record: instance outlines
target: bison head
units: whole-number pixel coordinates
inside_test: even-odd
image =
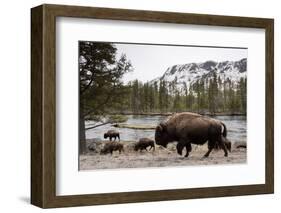
[[[231,142],[226,142],[225,145],[229,152],[231,152],[231,145],[232,147]]]
[[[105,139],[109,137],[108,133],[105,133],[104,136]]]
[[[225,145],[225,147],[229,150],[227,151],[231,152],[231,148],[232,144],[228,139],[222,136],[222,140]]]
[[[110,152],[109,151],[109,150],[105,148],[103,148],[102,150],[101,148],[100,155],[104,155]]]
[[[136,144],[134,146],[134,151],[138,151],[139,150],[139,146],[140,145]]]
[[[169,135],[167,131],[167,127],[165,123],[161,123],[156,127],[155,134],[155,141],[157,145],[160,145],[166,148],[168,143],[171,142]]]

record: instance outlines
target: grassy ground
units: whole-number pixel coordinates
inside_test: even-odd
[[[235,148],[234,144],[232,151],[228,157],[224,157],[224,152],[221,150],[213,150],[208,158],[203,158],[203,156],[207,151],[207,145],[199,146],[193,146],[193,149],[188,158],[178,155],[176,151],[176,143],[172,143],[168,145],[167,149],[157,145],[155,151],[141,151],[136,152],[133,150],[134,142],[119,142],[124,144],[124,151],[120,155],[118,151],[113,153],[113,155],[108,154],[106,155],[100,155],[99,152],[104,145],[105,141],[100,142],[96,143],[96,151],[90,151],[86,154],[79,157],[80,162],[80,170],[110,169],[125,168],[134,168],[157,167],[185,166],[204,165],[229,164],[237,164],[246,163],[247,157],[247,152],[245,148]],[[184,149],[183,156],[185,153]]]

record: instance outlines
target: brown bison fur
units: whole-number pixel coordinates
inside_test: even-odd
[[[123,144],[122,144],[118,142],[109,142],[105,144],[103,148],[100,152],[100,154],[106,154],[110,153],[112,156],[113,152],[114,151],[119,151],[119,155],[123,150],[124,153],[124,149]]]
[[[189,153],[192,149],[191,144],[204,145],[208,140],[208,150],[204,156],[204,157],[208,157],[210,153],[214,147],[217,142],[224,152],[224,156],[228,156],[227,150],[223,141],[223,137],[226,138],[227,132],[226,126],[221,121],[207,117],[194,113],[185,112],[183,113],[177,113],[172,116],[166,121],[161,123],[156,127],[155,134],[155,138],[156,144],[166,147],[169,142],[178,141],[177,150],[178,154],[182,155],[182,150],[186,147],[186,153],[185,157],[188,157]]]
[[[228,139],[222,136],[222,141],[229,152],[231,152],[232,144]],[[216,150],[221,149],[223,148],[218,144],[220,143],[216,143],[214,149],[218,149]]]
[[[225,146],[230,153],[231,151],[231,147],[232,145],[230,141],[223,142],[225,143]]]
[[[153,148],[153,151],[155,151],[155,147],[154,142],[152,139],[146,138],[142,138],[140,139],[139,140],[135,145],[134,148],[135,151],[141,150],[140,151],[144,150],[148,151],[147,148],[148,147],[150,147],[149,151],[150,150]]]
[[[247,143],[245,142],[237,142],[234,144],[235,148],[239,149],[240,148],[245,148],[246,150],[247,146]]]
[[[118,132],[114,130],[110,130],[108,131],[104,134],[104,137],[105,139],[109,137],[110,141],[111,141],[113,137],[115,142],[116,139],[117,137],[120,142],[120,136],[119,132]]]

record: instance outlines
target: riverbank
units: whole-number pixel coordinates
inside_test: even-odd
[[[168,117],[172,115],[172,113],[161,113],[163,114],[155,113],[149,113],[145,114],[133,114],[135,115],[130,114],[124,115],[120,115],[122,116],[137,120],[137,119],[141,119],[141,117],[144,117],[149,118],[150,123],[147,123],[145,119],[141,122],[131,122],[117,123],[111,124],[112,127],[124,129],[141,130],[155,130],[156,126],[159,124],[160,120],[153,124],[151,124],[151,119],[157,118],[158,117],[162,117],[162,120],[166,120],[167,118]],[[233,116],[237,118],[235,119],[243,118],[245,117],[246,119],[245,115],[241,114],[236,114],[231,116],[224,114],[217,114],[215,115],[205,114],[202,116],[208,116],[210,117],[217,116],[215,117],[221,120],[222,117],[226,118],[227,117],[231,117]],[[216,117],[218,116],[223,116],[221,117]],[[228,121],[225,122],[228,123]]]
[[[132,115],[139,116],[137,115],[144,116],[170,116],[178,112],[149,112],[145,113],[140,112],[138,113],[126,112],[122,112],[120,113],[113,113],[109,115]],[[218,112],[214,113],[206,112],[196,112],[190,111],[190,112],[208,116],[246,116],[246,113],[234,112]],[[179,111],[178,113],[180,113]]]
[[[156,145],[155,151],[149,151],[135,152],[133,148],[134,146],[134,142],[124,141],[120,141],[124,146],[124,151],[120,155],[119,152],[114,152],[113,155],[108,154],[106,155],[100,155],[99,152],[104,145],[105,141],[100,141],[95,144],[95,150],[87,153],[79,157],[80,170],[110,169],[129,168],[163,167],[186,166],[195,166],[227,164],[241,164],[246,163],[247,157],[247,150],[244,148],[236,148],[235,144],[234,144],[232,152],[230,152],[228,157],[224,157],[224,154],[222,150],[213,150],[208,158],[203,158],[203,156],[207,151],[207,145],[199,146],[193,146],[193,149],[188,158],[178,155],[176,151],[176,143],[169,144],[167,148],[160,146]],[[88,146],[92,143],[88,142]]]

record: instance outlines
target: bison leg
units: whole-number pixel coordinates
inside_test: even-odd
[[[112,137],[111,136],[109,137],[110,141],[112,141]]]
[[[120,135],[118,134],[117,136],[120,143]]]
[[[186,149],[186,153],[185,157],[188,157],[190,152],[191,152],[192,148],[192,147],[190,143],[188,143],[185,145]]]
[[[231,152],[231,144],[232,143],[223,141],[222,144],[224,144],[226,149],[229,151],[227,152]],[[219,149],[223,149],[223,146],[219,144]]]
[[[215,141],[209,141],[208,144],[208,150],[204,156],[204,157],[208,157],[211,152],[213,149],[215,145]]]
[[[153,151],[155,151],[155,146],[151,145],[149,151],[153,148]]]
[[[227,157],[228,156],[228,152],[226,148],[225,144],[221,139],[221,137],[218,142],[220,147],[224,150],[224,156]]]
[[[182,151],[185,146],[183,143],[179,142],[178,143],[176,147],[177,149],[177,153],[180,155],[182,155]]]
[[[185,146],[186,148],[186,153],[185,157],[188,157],[189,153],[190,152],[192,148],[191,147],[191,143],[187,140],[180,140],[178,143],[176,149],[177,147],[177,151],[179,155],[182,155],[182,151],[184,148]]]

